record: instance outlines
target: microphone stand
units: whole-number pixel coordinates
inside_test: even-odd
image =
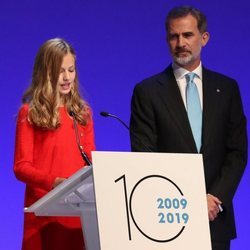
[[[131,134],[141,143],[148,152],[152,152],[152,150],[145,144],[144,144],[138,136],[138,135],[134,133],[134,132],[130,130],[129,126],[122,120],[117,116],[109,113],[107,112],[102,111],[101,113],[100,111],[100,115],[104,117],[109,117],[113,118],[117,120],[121,123],[122,123],[124,127],[126,127]]]
[[[75,117],[75,113],[72,111],[70,111],[69,115],[70,113],[70,115],[73,119],[74,128],[76,139],[77,144],[81,155],[83,159],[87,164],[88,166],[92,165],[92,163],[85,152],[84,152],[83,148],[80,144],[80,142],[78,130],[76,121]]]

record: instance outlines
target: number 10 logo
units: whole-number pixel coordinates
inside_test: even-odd
[[[173,241],[183,233],[189,219],[188,211],[188,201],[184,197],[182,190],[178,186],[178,185],[168,178],[160,175],[148,175],[139,180],[132,188],[130,194],[128,194],[126,175],[123,175],[115,180],[115,183],[123,182],[124,195],[128,230],[128,236],[129,240],[132,240],[131,225],[131,219],[135,226],[142,235],[152,241],[161,243]]]

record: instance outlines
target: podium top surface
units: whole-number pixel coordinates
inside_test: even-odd
[[[36,202],[29,207],[27,207],[23,210],[26,212],[32,212],[37,215],[52,216],[58,215],[63,216],[79,216],[81,212],[76,209],[72,209],[72,206],[79,206],[79,204],[85,202],[90,204],[94,202],[94,195],[92,175],[92,166],[86,166],[75,173],[69,178],[57,186],[52,190]]]

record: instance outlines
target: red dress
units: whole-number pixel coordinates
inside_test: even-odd
[[[73,122],[64,107],[60,108],[60,127],[55,130],[43,130],[31,125],[27,119],[29,105],[24,104],[19,111],[17,123],[14,168],[15,175],[21,181],[26,183],[25,202],[25,207],[29,206],[39,199],[52,189],[52,186],[56,177],[63,177],[67,178],[86,164],[82,158],[77,146]],[[25,213],[24,218],[24,233],[22,249],[25,250],[65,250],[80,250],[85,249],[83,239],[80,220],[78,217],[37,217],[33,214],[29,213]],[[86,154],[91,158],[90,152],[95,150],[93,124],[92,118],[85,127],[78,125],[80,140]]]

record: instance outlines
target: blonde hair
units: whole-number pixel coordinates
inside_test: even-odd
[[[76,55],[73,47],[64,40],[59,38],[55,38],[47,41],[42,45],[37,53],[33,69],[32,81],[31,84],[24,94],[22,100],[23,103],[28,103],[29,105],[28,119],[30,123],[35,125],[38,127],[48,129],[54,129],[60,126],[59,107],[59,93],[57,89],[57,84],[60,72],[60,70],[63,58],[66,54],[71,54],[76,61]],[[76,119],[80,124],[85,125],[90,116],[88,104],[81,97],[79,91],[79,83],[77,72],[77,70],[74,83],[69,94],[62,96],[63,103],[68,113],[74,112]]]

